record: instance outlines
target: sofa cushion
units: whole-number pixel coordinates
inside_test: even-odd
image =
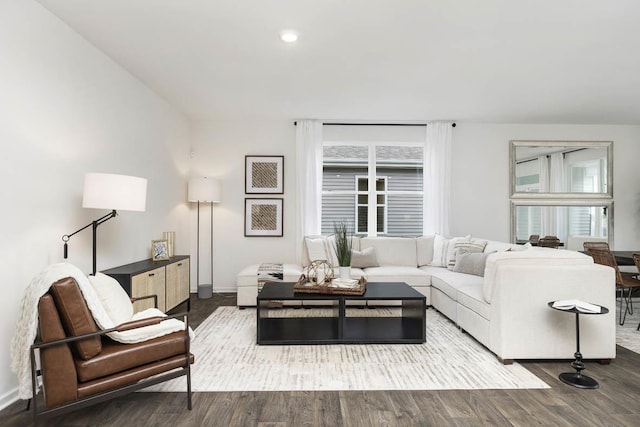
[[[523,275],[527,275],[527,268],[556,267],[565,267],[573,265],[586,265],[593,264],[593,259],[589,256],[579,252],[559,249],[534,247],[524,251],[519,251],[499,252],[491,254],[487,259],[483,288],[483,296],[486,302],[491,303],[493,294],[493,289],[496,282],[499,278],[498,270],[504,266],[507,268],[517,268],[521,270]]]
[[[472,253],[464,251],[458,251],[456,258],[456,262],[453,268],[454,272],[476,275],[477,276],[484,276],[484,273],[487,259],[490,254],[496,252],[486,253]]]
[[[433,258],[433,251],[434,245],[435,235],[428,235],[426,236],[421,236],[416,238],[417,254],[417,258],[418,266],[423,266],[428,265],[432,262]]]
[[[162,360],[175,355],[184,354],[186,350],[186,335],[183,330],[142,342],[133,344],[122,344],[105,339],[102,352],[90,360],[80,360],[76,359],[75,363],[79,380],[83,382],[102,377],[146,364]]]
[[[375,248],[377,259],[380,266],[398,266],[417,267],[417,251],[415,238],[401,237],[364,237],[360,239],[360,246],[361,250],[371,247]]]
[[[484,250],[486,252],[493,252],[516,251],[521,251],[527,249],[524,245],[520,245],[513,243],[501,242],[497,241],[487,240],[487,244]]]
[[[430,283],[430,274],[415,267],[397,266],[382,266],[378,267],[373,267],[364,269],[366,276],[368,282],[405,282],[411,286],[428,286]]]
[[[358,268],[375,267],[379,266],[379,265],[374,247],[368,247],[360,251],[352,249],[352,253],[351,266]]]
[[[335,238],[332,236],[321,236],[317,237],[305,237],[305,243],[308,261],[323,260],[327,261],[335,266],[338,265],[338,262],[334,247],[335,247]],[[308,266],[308,263],[304,264]]]
[[[479,253],[483,252],[486,245],[487,245],[487,241],[482,240],[478,239],[471,239],[468,241],[463,241],[455,243],[454,247],[453,258],[448,260],[447,269],[452,270],[457,261],[457,254],[462,251],[469,253]]]
[[[482,294],[482,285],[477,283],[475,284],[464,285],[457,289],[457,300],[458,304],[462,305],[473,311],[489,321],[490,319],[490,304],[485,301]]]
[[[471,235],[463,237],[446,238],[436,234],[434,239],[433,258],[430,265],[438,267],[447,267],[449,263],[449,260],[455,260],[454,252],[456,243],[466,241],[470,241]]]
[[[431,279],[431,285],[446,294],[450,298],[455,301],[457,301],[457,293],[458,289],[464,286],[476,285],[477,286],[482,287],[483,280],[482,277],[466,274],[453,272],[445,269],[441,269],[442,271],[433,273]]]
[[[97,332],[98,328],[90,312],[79,287],[74,279],[69,277],[58,281],[53,284],[50,289],[50,293],[53,298],[65,330],[68,336],[76,336],[90,333]],[[72,345],[75,353],[82,359],[89,359],[100,353],[102,349],[102,344],[99,336],[95,336],[76,341]]]

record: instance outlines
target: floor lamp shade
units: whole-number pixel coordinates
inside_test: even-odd
[[[147,180],[139,177],[114,174],[96,173],[87,173],[85,176],[82,207],[87,208],[134,211],[145,211],[146,205]]]
[[[193,202],[208,202],[217,203],[221,201],[222,192],[221,189],[221,185],[219,181],[215,179],[205,178],[190,178],[188,185],[188,201]]]

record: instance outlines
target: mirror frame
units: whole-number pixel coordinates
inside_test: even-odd
[[[510,215],[511,220],[510,233],[510,241],[515,244],[516,240],[516,207],[521,206],[537,206],[560,207],[585,206],[607,207],[607,220],[608,242],[610,247],[614,248],[614,205],[613,200],[555,200],[551,201],[545,200],[511,200]]]
[[[594,199],[613,198],[613,141],[543,141],[521,140],[512,140],[510,143],[509,168],[510,180],[510,190],[511,198],[544,199]],[[605,147],[607,150],[607,193],[571,193],[549,192],[532,193],[530,192],[516,192],[516,179],[515,175],[516,149],[519,147],[565,147],[588,148],[598,148]]]

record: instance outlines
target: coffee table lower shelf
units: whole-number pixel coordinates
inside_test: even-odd
[[[425,297],[404,283],[373,283],[368,285],[367,292],[362,296],[322,296],[322,300],[333,300],[333,314],[325,317],[278,317],[276,309],[269,308],[268,301],[278,299],[293,300],[310,298],[310,295],[301,296],[293,293],[292,284],[284,283],[275,284],[267,283],[257,298],[257,345],[327,344],[405,344],[424,343],[426,339],[426,301]],[[389,299],[399,301],[400,316],[390,317],[360,317],[346,314],[346,301],[367,300],[368,295],[373,299]],[[273,315],[269,314],[273,309]]]

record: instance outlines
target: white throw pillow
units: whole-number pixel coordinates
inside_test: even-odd
[[[89,276],[89,281],[96,292],[105,310],[115,325],[119,325],[131,320],[133,313],[133,306],[129,297],[118,281],[111,277],[102,273],[98,273],[94,276]]]
[[[360,251],[354,250],[352,249],[351,267],[357,268],[378,267],[379,265],[374,247],[368,247]]]
[[[468,235],[464,237],[455,237],[449,239],[437,234],[436,233],[434,241],[433,259],[430,265],[440,267],[447,267],[449,263],[449,260],[454,260],[455,264],[455,244],[461,242],[470,241],[472,235]]]
[[[324,260],[328,262],[333,266],[337,266],[338,264],[337,256],[335,253],[335,236],[329,236],[327,237],[323,237],[313,238],[309,237],[305,238],[305,242],[307,250],[307,254],[310,262],[317,260]]]

